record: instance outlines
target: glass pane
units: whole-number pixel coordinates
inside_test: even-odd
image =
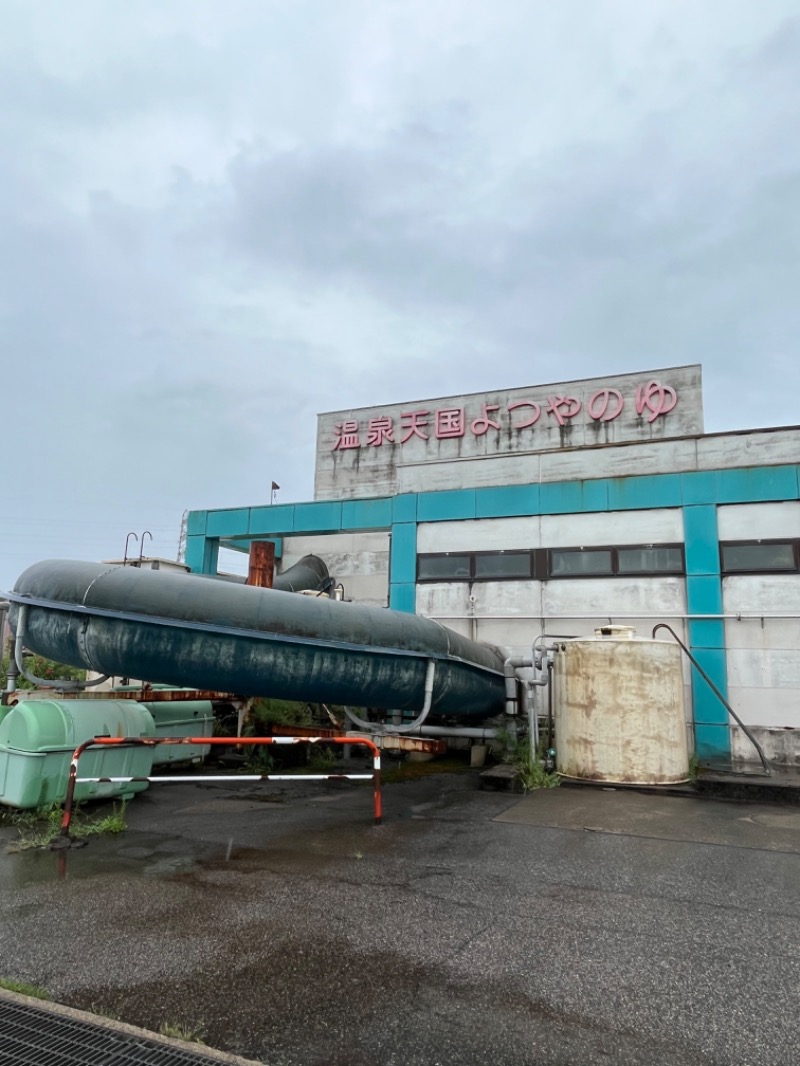
[[[655,572],[662,572],[683,573],[682,550],[678,547],[652,548],[634,548],[618,549],[618,573],[625,574]]]
[[[795,570],[794,552],[792,543],[723,545],[722,550],[723,570],[728,571],[750,571]]]
[[[551,550],[551,576],[576,575],[599,575],[612,573],[612,557],[610,549],[584,551],[574,550]]]
[[[418,562],[418,575],[420,580],[431,579],[449,580],[458,579],[470,579],[470,557],[466,555],[449,555],[447,556],[420,556]]]
[[[476,555],[475,560],[475,578],[526,578],[531,576],[531,558],[529,552],[508,552],[494,555]]]

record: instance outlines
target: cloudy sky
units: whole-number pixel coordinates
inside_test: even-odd
[[[267,502],[273,478],[283,501],[311,499],[316,412],[701,362],[707,431],[799,423],[800,13],[795,0],[233,0],[0,0],[0,349],[3,398],[0,590],[41,557],[106,558],[122,555],[127,532],[151,531],[145,553],[175,557],[183,510]]]

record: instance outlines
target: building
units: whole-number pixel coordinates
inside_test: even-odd
[[[193,571],[216,572],[220,546],[247,551],[252,540],[274,539],[284,569],[309,551],[321,555],[352,599],[425,615],[478,640],[525,650],[539,634],[588,635],[599,624],[628,624],[647,637],[658,622],[670,624],[776,762],[800,763],[800,426],[706,434],[703,430],[701,366],[695,365],[624,375],[319,415],[314,501],[188,513],[186,561]],[[687,663],[685,676],[696,751],[700,758],[753,759],[753,749],[715,695]]]

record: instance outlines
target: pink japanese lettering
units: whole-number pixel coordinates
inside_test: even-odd
[[[435,413],[435,437],[439,439],[461,437],[465,435],[465,408],[456,408],[454,409],[437,409]]]
[[[499,405],[483,403],[482,408],[482,415],[473,421],[470,426],[471,432],[476,436],[480,436],[485,434],[489,428],[500,429],[500,424],[489,417],[489,413],[499,410]]]
[[[418,411],[401,412],[401,429],[407,431],[405,435],[399,440],[402,445],[414,436],[417,436],[423,440],[428,440],[428,434],[422,431],[428,426],[428,417],[430,413],[428,410],[416,410]]]
[[[648,422],[652,423],[658,416],[666,414],[673,410],[677,402],[677,394],[671,386],[665,386],[656,380],[651,380],[647,384],[637,387],[635,405],[637,414],[642,415],[645,409],[649,411]]]
[[[393,434],[394,430],[392,418],[385,416],[369,419],[367,431],[367,445],[370,446],[380,447],[384,442],[394,443],[394,438]]]
[[[546,413],[553,415],[560,426],[564,426],[566,421],[570,420],[576,416],[581,410],[581,401],[577,397],[562,395],[560,394],[548,397],[548,407]]]
[[[521,430],[533,426],[539,419],[541,412],[541,408],[539,404],[534,401],[528,400],[519,400],[508,405],[508,410],[512,411],[521,407],[527,407],[531,408],[531,413],[526,420],[512,424],[512,428],[516,430]]]
[[[620,392],[615,389],[606,387],[598,390],[593,394],[586,405],[586,409],[590,417],[595,421],[606,422],[612,421],[620,415],[624,407],[624,400]]]
[[[359,425],[357,421],[347,421],[340,423],[336,423],[334,428],[336,434],[336,438],[331,451],[360,448]]]

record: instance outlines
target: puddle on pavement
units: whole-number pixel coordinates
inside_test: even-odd
[[[146,878],[150,877],[205,881],[223,869],[244,874],[272,869],[284,872],[289,868],[301,874],[311,873],[346,858],[382,850],[384,843],[371,826],[365,831],[327,828],[323,830],[273,839],[266,848],[239,845],[232,837],[225,843],[196,842],[184,837],[165,837],[161,835],[129,831],[118,837],[94,838],[87,845],[56,851],[45,849],[32,849],[5,854],[0,865],[0,891],[48,881],[87,879],[105,876]]]
[[[126,834],[118,839],[95,839],[85,846],[57,851],[46,849],[30,849],[5,855],[0,865],[0,888],[21,888],[27,885],[61,879],[81,879],[107,875],[164,876],[191,869],[209,849],[205,844],[192,850],[191,843],[181,838],[166,839],[160,836],[140,834]]]

